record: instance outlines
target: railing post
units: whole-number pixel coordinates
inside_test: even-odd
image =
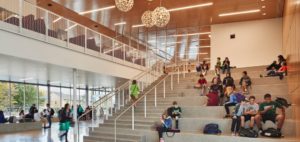
[[[69,48],[69,43],[70,45],[69,40],[69,36],[70,38],[69,31],[70,30],[65,31],[67,32],[67,48]],[[68,19],[67,21],[67,27],[71,26],[70,25],[70,21]]]
[[[143,89],[141,89],[143,93],[144,89],[144,82],[142,80],[141,85],[142,83],[141,88]]]
[[[49,15],[48,17],[49,13],[47,10],[46,12],[45,15],[46,13],[45,18],[45,25],[46,29],[45,33],[46,37],[45,38],[46,42],[48,42],[48,38],[49,38],[48,34],[49,24]]]
[[[177,79],[177,83],[179,84],[180,71],[178,70],[181,68],[178,68]]]
[[[135,129],[134,122],[135,121],[134,116],[134,106],[132,106],[132,130],[134,130]]]
[[[157,106],[157,86],[155,86],[155,91],[154,102],[156,108]]]
[[[171,90],[173,90],[173,74],[171,74]]]
[[[122,106],[123,108],[125,105],[125,90],[123,88],[122,93],[122,103],[123,101]]]
[[[120,91],[116,94],[118,94],[118,110],[120,110],[120,105],[121,103],[120,98],[121,100]]]
[[[23,22],[22,24],[23,9],[23,0],[19,0],[19,32],[22,33],[22,29],[23,25],[22,26]]]
[[[146,119],[147,115],[147,99],[145,95],[144,100],[144,116]]]
[[[85,26],[84,30],[85,34],[84,38],[85,36],[85,41],[84,42],[85,44],[84,49],[84,53],[86,53],[87,47],[87,28]]]
[[[166,98],[166,89],[165,85],[166,87],[165,81],[164,79],[163,83],[163,87],[164,91],[163,89],[164,93],[163,91],[164,98]]]
[[[116,126],[117,128],[116,123],[117,120],[115,118],[114,123],[114,136],[115,142],[117,142],[117,129]]]

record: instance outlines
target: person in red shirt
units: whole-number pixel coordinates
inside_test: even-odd
[[[286,63],[287,62],[283,63],[283,67],[282,65],[276,73],[276,75],[278,75],[281,80],[283,79],[284,75],[287,75],[287,65]]]
[[[204,95],[205,89],[207,85],[207,83],[206,79],[205,79],[203,74],[200,74],[200,77],[197,84],[193,87],[201,90],[201,94],[199,95]]]

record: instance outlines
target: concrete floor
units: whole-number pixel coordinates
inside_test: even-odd
[[[13,133],[0,134],[0,142],[60,142],[59,137],[59,123],[53,123],[51,129],[42,129],[40,130],[23,132]],[[92,122],[90,121],[82,121],[81,120],[79,129],[80,128],[79,132],[80,136],[80,142],[83,142],[83,136],[87,135],[89,131],[88,129],[92,126]],[[73,128],[70,128],[68,138],[69,142],[75,142],[76,137],[73,132]],[[99,123],[104,122],[101,120],[95,121],[93,126],[98,126]],[[61,141],[64,142],[64,141],[65,140]]]

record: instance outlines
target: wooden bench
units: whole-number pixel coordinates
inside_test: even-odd
[[[14,123],[0,124],[0,133],[11,133],[27,131],[37,130],[41,130],[42,126],[42,123],[40,122],[27,122],[25,123]]]

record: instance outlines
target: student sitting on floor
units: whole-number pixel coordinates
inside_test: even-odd
[[[249,99],[249,101],[245,106],[243,114],[241,117],[241,127],[244,128],[245,128],[245,122],[250,121],[250,126],[249,124],[250,129],[253,129],[255,121],[255,116],[258,112],[259,108],[259,105],[255,102],[255,98],[254,96],[250,96]]]
[[[171,109],[171,116],[174,120],[175,118],[175,125],[176,127],[174,128],[178,129],[179,127],[178,128],[179,124],[179,119],[181,116],[181,112],[182,114],[181,106],[180,108],[175,100],[173,103],[173,106],[169,109]]]
[[[267,120],[273,121],[271,122],[275,123],[277,122],[277,131],[280,132],[281,132],[281,127],[282,129],[285,119],[285,108],[278,103],[274,101],[272,101],[272,98],[270,94],[265,94],[264,97],[264,102],[259,105],[259,111],[257,115],[255,116],[255,120],[256,124],[260,131],[260,133],[263,131],[261,122],[262,120],[264,124]],[[278,107],[281,111],[281,114],[277,114],[276,111]]]
[[[172,118],[169,116],[167,111],[165,111],[161,118],[160,122],[161,122],[160,126],[159,126],[156,128],[158,132],[159,136],[160,142],[164,142],[163,135],[163,133],[167,131],[167,130],[172,128]]]
[[[205,89],[207,85],[207,82],[203,75],[204,74],[200,74],[200,77],[197,84],[193,87],[201,90],[201,91],[200,95],[204,95]]]

